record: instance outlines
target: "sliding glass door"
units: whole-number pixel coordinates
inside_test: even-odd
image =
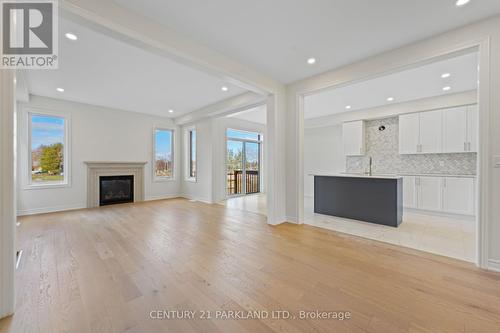
[[[244,153],[245,161],[245,194],[260,193],[260,143],[252,142],[245,142],[244,147],[245,155]]]
[[[242,195],[256,193],[260,193],[261,175],[261,152],[262,136],[258,133],[240,131],[236,130],[228,129],[226,134],[227,136],[227,149],[226,158],[227,172],[226,187],[228,196]]]
[[[243,174],[243,158],[244,142],[231,140],[227,140],[227,189],[228,195],[240,195],[244,193]]]

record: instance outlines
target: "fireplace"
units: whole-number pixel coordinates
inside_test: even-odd
[[[134,175],[120,175],[118,176],[99,176],[99,205],[102,206],[114,204],[134,202]]]

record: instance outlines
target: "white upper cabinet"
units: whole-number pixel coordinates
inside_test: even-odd
[[[442,152],[442,135],[443,113],[440,109],[439,111],[434,111],[424,112],[420,113],[420,136],[419,134],[420,142],[419,153],[438,153]]]
[[[443,110],[443,152],[449,153],[466,152],[468,147],[467,128],[467,107],[460,107]]]
[[[355,121],[343,123],[343,142],[344,154],[347,156],[360,156],[365,154],[365,125],[364,121]]]
[[[418,152],[419,143],[419,139],[420,121],[419,113],[412,113],[399,116],[399,150],[400,154],[414,154]]]
[[[477,105],[472,105],[467,107],[467,132],[468,152],[478,152],[478,138],[479,134],[478,127],[478,109]]]
[[[473,105],[446,109],[409,114],[399,116],[399,150],[400,154],[419,154],[477,152],[478,124],[478,118],[477,105]]]

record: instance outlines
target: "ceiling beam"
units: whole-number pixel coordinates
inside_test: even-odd
[[[215,76],[237,86],[259,94],[280,93],[284,92],[284,86],[279,82],[205,46],[188,39],[174,31],[110,0],[61,0],[59,9],[62,16],[93,29],[128,43],[169,58],[174,61],[202,71],[210,75]]]
[[[243,94],[221,101],[194,111],[182,116],[175,118],[175,123],[178,125],[183,125],[211,117],[223,117],[235,113],[250,109],[267,103],[267,97],[262,95],[251,92],[248,92]]]

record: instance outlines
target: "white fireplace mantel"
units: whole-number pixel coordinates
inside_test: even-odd
[[[127,162],[105,161],[88,161],[84,162],[87,166],[88,171],[87,174],[87,208],[99,207],[99,177],[104,176],[113,176],[130,175],[134,176],[134,202],[144,201],[144,165],[148,162]]]

